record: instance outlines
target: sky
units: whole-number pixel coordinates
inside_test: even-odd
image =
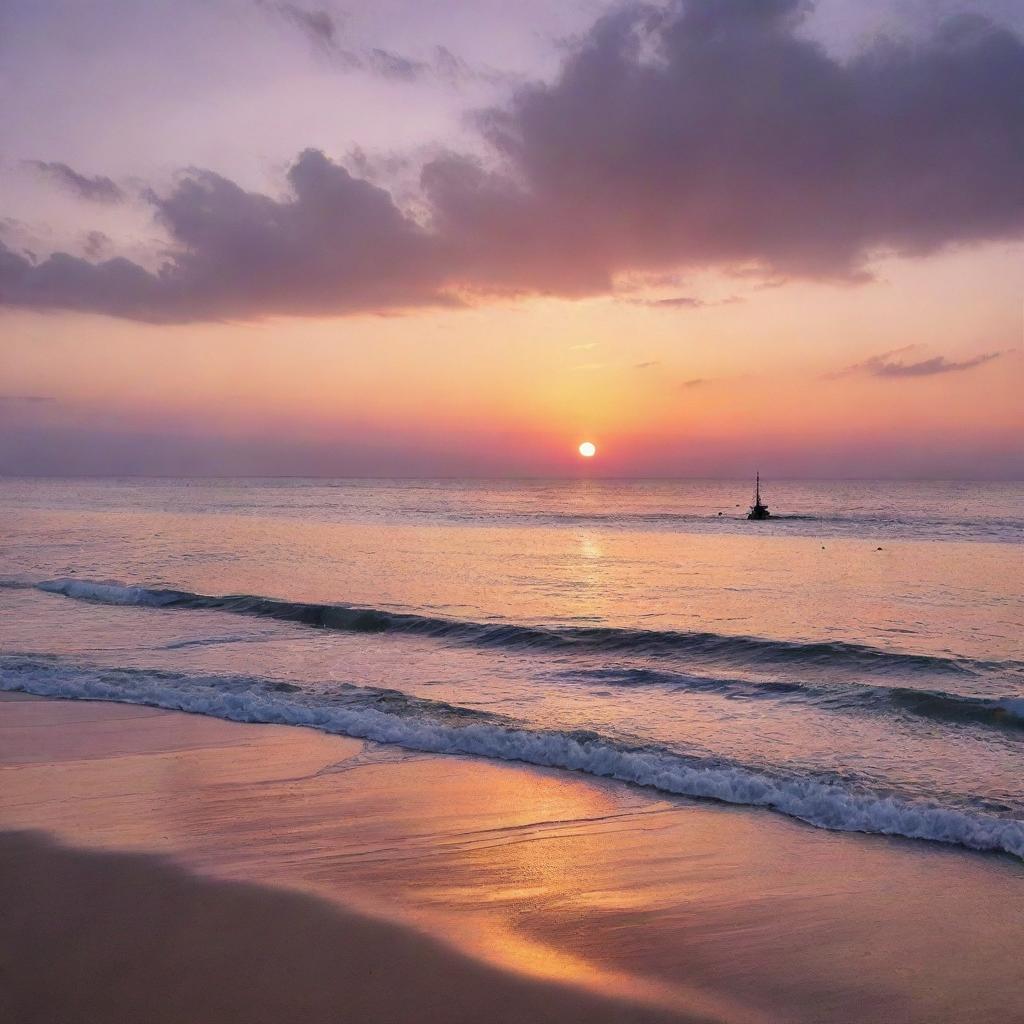
[[[390,0],[300,3],[253,0],[0,0],[0,298],[0,473],[36,475],[550,476],[767,477],[1024,479],[1024,7],[1013,0],[671,0],[647,3],[600,0]],[[599,447],[592,461],[576,453],[584,439]]]

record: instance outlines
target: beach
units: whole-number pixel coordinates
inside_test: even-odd
[[[569,3],[0,0],[0,79],[7,87],[0,172],[0,1024],[1024,1024],[1024,363],[1020,269],[1024,264],[1024,10],[1022,0],[575,0]]]
[[[573,1021],[1007,1022],[1024,1014],[1016,966],[1024,931],[1020,861],[914,841],[824,831],[766,812],[691,801],[652,790],[529,766],[410,752],[304,729],[237,723],[137,706],[4,694],[0,704],[0,903],[0,1016],[23,1024],[111,1020],[184,1021]]]

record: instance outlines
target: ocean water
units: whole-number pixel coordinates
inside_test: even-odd
[[[297,724],[414,749],[520,761],[618,779],[685,797],[763,807],[823,828],[897,835],[1024,857],[1024,484],[768,482],[764,495],[779,519],[747,523],[747,482],[154,480],[32,480],[0,479],[0,690],[156,705],[244,721]]]

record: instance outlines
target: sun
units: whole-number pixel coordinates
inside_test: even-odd
[[[578,447],[579,454],[586,458],[590,458],[596,455],[597,449],[595,444],[589,441],[583,441]]]

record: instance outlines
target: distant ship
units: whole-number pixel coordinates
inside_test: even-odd
[[[765,520],[771,518],[769,510],[761,501],[759,486],[759,472],[756,476],[754,502],[747,516],[747,520]]]

